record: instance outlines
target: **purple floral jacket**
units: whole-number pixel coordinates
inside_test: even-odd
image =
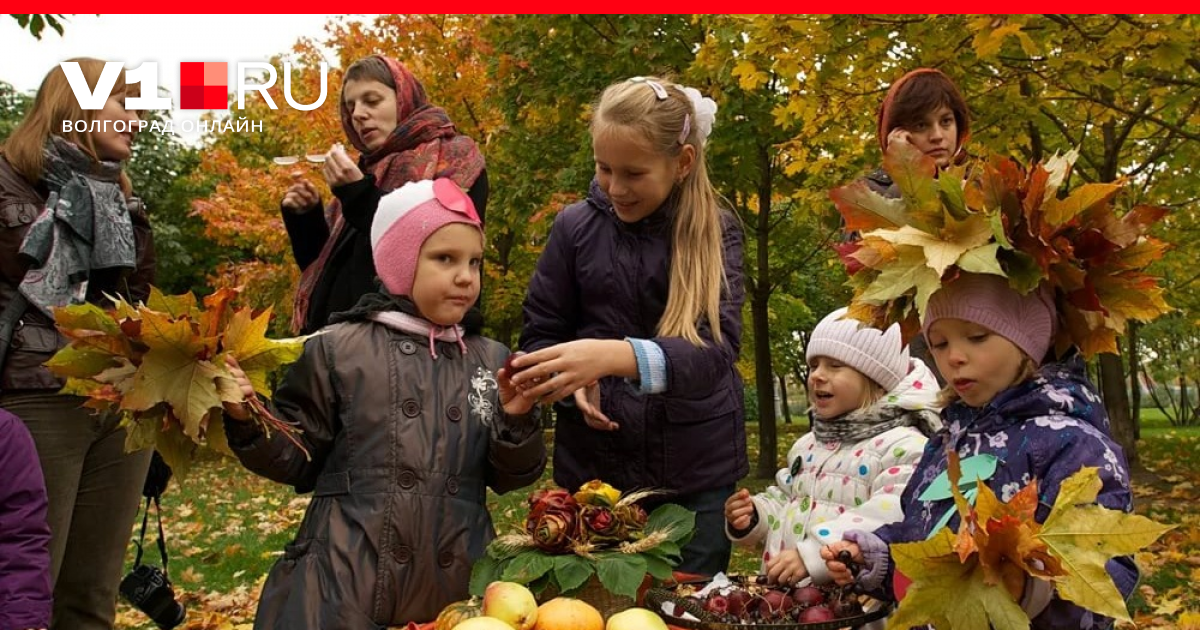
[[[1035,519],[1045,521],[1064,480],[1084,467],[1097,467],[1103,485],[1096,502],[1105,507],[1129,512],[1133,509],[1129,475],[1123,450],[1110,438],[1108,419],[1101,399],[1083,375],[1080,361],[1044,365],[1033,379],[1002,392],[984,408],[971,408],[957,401],[941,412],[946,428],[930,440],[914,474],[901,499],[905,515],[902,521],[877,529],[875,534],[888,543],[926,540],[948,509],[953,510],[953,499],[923,501],[918,497],[947,468],[946,448],[953,448],[963,458],[988,453],[1000,459],[994,474],[986,483],[1005,502],[1032,480],[1038,480],[1039,504]],[[1048,607],[1031,621],[1033,630],[1083,629],[1088,630],[1109,628],[1113,620],[1099,616],[1055,595]],[[1138,571],[1131,556],[1109,560],[1107,569],[1121,593],[1127,598],[1138,581]],[[889,566],[882,597],[895,599],[891,591],[893,566]],[[948,525],[957,530],[959,518],[954,514]]]

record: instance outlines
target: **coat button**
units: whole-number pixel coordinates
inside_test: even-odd
[[[452,422],[459,422],[462,417],[462,413],[460,408],[456,405],[452,405],[447,409],[446,414],[447,418]]]
[[[460,487],[457,477],[452,475],[448,479],[446,483],[446,488],[448,493],[452,495],[456,495],[459,491]]]
[[[443,568],[448,568],[454,563],[454,553],[443,549],[438,556],[438,564]]]
[[[400,349],[403,354],[408,355],[413,355],[417,350],[416,343],[410,340],[406,339],[400,343]]]
[[[401,487],[405,489],[412,489],[416,484],[417,478],[414,471],[405,469],[401,472],[398,478],[398,482]]]
[[[402,404],[402,413],[409,418],[414,418],[421,414],[421,407],[419,402],[414,399],[407,399]]]
[[[405,545],[401,545],[396,547],[393,553],[394,558],[401,564],[406,564],[412,561],[412,549]]]

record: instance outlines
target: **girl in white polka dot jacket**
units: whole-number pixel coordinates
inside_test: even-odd
[[[763,544],[761,572],[774,584],[794,584],[810,577],[817,585],[832,582],[820,553],[821,546],[841,540],[843,530],[871,530],[903,518],[899,498],[928,439],[940,426],[936,407],[939,385],[929,368],[921,360],[910,357],[897,324],[882,332],[847,317],[844,307],[826,316],[813,330],[806,353],[809,370],[808,392],[813,419],[811,432],[798,439],[788,453],[789,467],[778,471],[775,485],[752,497],[747,489],[740,489],[727,500],[725,508],[727,536],[738,545]]]

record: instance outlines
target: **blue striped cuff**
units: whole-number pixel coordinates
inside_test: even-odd
[[[631,344],[637,363],[639,378],[638,388],[642,394],[657,394],[665,392],[668,386],[667,362],[665,353],[660,345],[650,340],[630,338],[624,340]]]

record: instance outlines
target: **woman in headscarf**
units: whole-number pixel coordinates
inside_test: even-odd
[[[473,140],[457,131],[444,109],[430,104],[421,83],[399,62],[384,56],[370,56],[353,63],[344,75],[340,106],[342,126],[352,146],[362,153],[357,165],[338,144],[330,152],[321,170],[335,197],[323,213],[321,196],[310,182],[298,178],[282,199],[283,215],[296,261],[303,272],[294,302],[293,331],[308,334],[328,324],[330,314],[351,309],[363,295],[376,291],[376,273],[370,247],[370,228],[380,197],[408,182],[440,178],[453,179],[468,195],[483,218],[488,189],[484,159]]]

